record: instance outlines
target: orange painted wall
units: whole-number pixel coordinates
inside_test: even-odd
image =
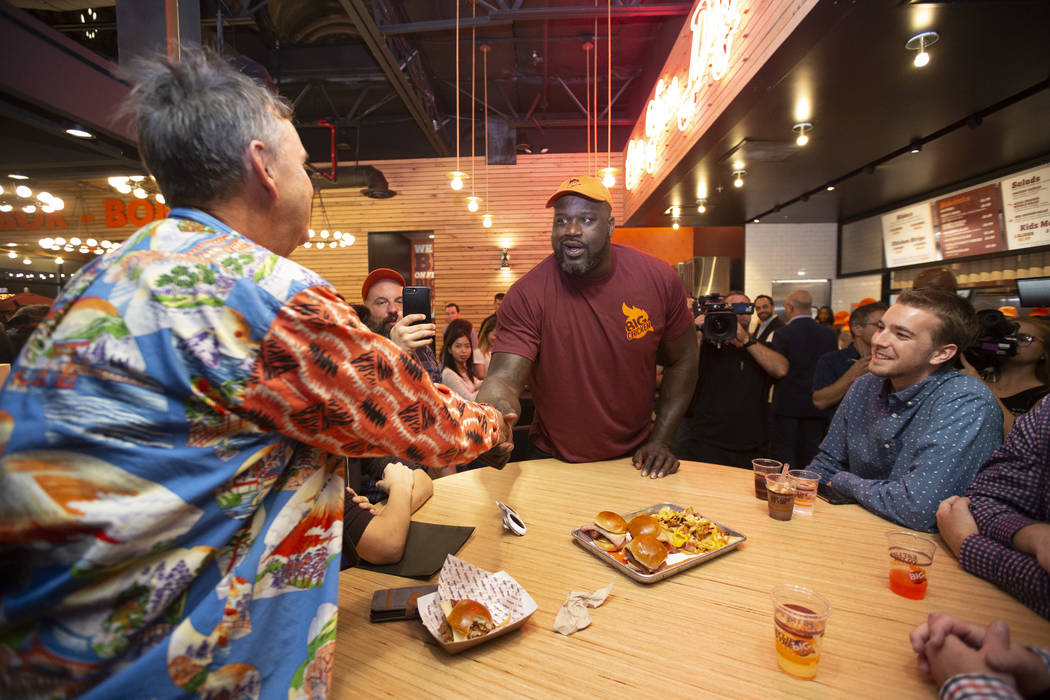
[[[630,246],[663,260],[672,266],[677,263],[694,257],[694,229],[683,227],[676,231],[671,228],[618,228],[614,232],[611,242]]]

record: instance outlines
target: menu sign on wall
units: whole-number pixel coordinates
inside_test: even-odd
[[[882,215],[882,224],[885,256],[887,267],[893,267],[931,262],[941,259],[936,247],[931,210],[928,203],[923,203]]]
[[[1007,245],[1009,249],[1025,248],[1050,244],[1050,166],[1017,174],[1002,180],[1001,184],[1006,231]]]
[[[999,188],[995,183],[947,196],[934,202],[934,207],[939,225],[942,256],[946,259],[958,258],[1002,251],[1004,247],[1000,221]]]

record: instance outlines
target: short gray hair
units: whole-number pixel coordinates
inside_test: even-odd
[[[227,201],[236,195],[244,183],[246,172],[246,154],[251,140],[260,140],[269,148],[276,148],[280,141],[280,120],[292,118],[292,109],[285,100],[237,70],[210,49],[183,46],[178,62],[165,57],[136,61],[130,72],[135,84],[121,111],[135,119],[140,155],[157,182],[169,206],[196,206],[210,202]]]

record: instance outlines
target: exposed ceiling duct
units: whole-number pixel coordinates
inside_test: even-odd
[[[397,192],[389,189],[388,183],[382,172],[374,166],[340,166],[336,169],[334,181],[324,177],[316,180],[316,186],[321,189],[347,188],[362,187],[360,191],[363,196],[374,199],[387,199],[395,196]]]

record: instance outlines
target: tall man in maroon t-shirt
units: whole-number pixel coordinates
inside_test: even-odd
[[[530,433],[534,456],[552,455],[568,462],[598,461],[633,454],[633,463],[643,476],[662,477],[675,472],[680,464],[668,447],[696,385],[697,353],[694,327],[681,281],[668,264],[631,248],[609,243],[614,229],[611,193],[597,178],[584,176],[567,179],[546,203],[553,208],[552,253],[510,288],[498,312],[498,326],[489,371],[476,400],[495,406],[508,416],[519,414],[519,395],[527,382],[536,406]],[[651,421],[656,391],[656,363],[665,367],[655,422]]]

